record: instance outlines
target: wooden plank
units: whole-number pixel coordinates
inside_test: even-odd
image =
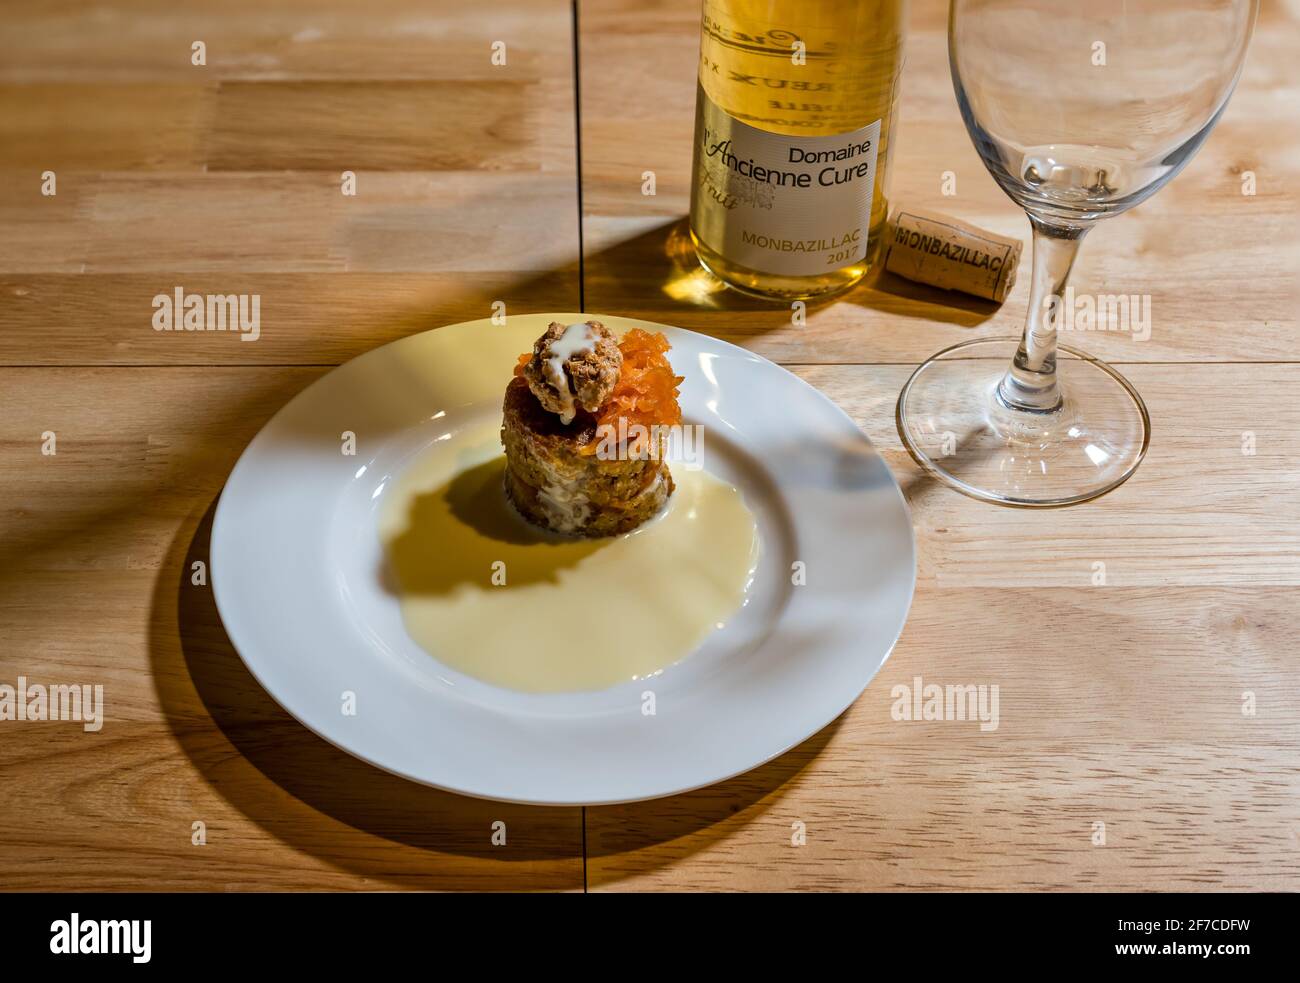
[[[414,273],[241,273],[212,272],[165,275],[154,273],[0,275],[0,320],[8,329],[0,333],[0,364],[20,365],[97,364],[247,364],[338,363],[405,335],[452,323],[489,317],[503,304],[505,313],[578,309],[577,266],[531,276],[508,271]],[[160,293],[172,296],[176,286],[199,295],[245,293],[260,297],[261,326],[256,342],[242,342],[239,331],[159,332],[152,327],[153,298]]]
[[[582,888],[581,811],[507,806],[443,793],[388,776],[327,745],[292,720],[251,678],[225,636],[208,587],[191,584],[192,562],[206,559],[212,505],[244,444],[283,402],[323,372],[320,368],[8,369],[0,374],[0,680],[103,685],[106,722],[92,734],[73,722],[7,722],[0,753],[0,889],[476,889]],[[507,846],[491,845],[492,822],[506,822]],[[56,433],[56,455],[41,455],[42,432]],[[206,823],[207,845],[191,844],[192,823]]]
[[[7,138],[0,147],[0,168],[33,171],[261,171],[300,170],[353,171],[536,170],[558,165],[572,175],[572,130],[563,125],[571,100],[562,88],[527,77],[507,77],[504,71],[498,79],[275,80],[174,83],[141,82],[107,85],[89,83],[0,85],[0,112]]]
[[[226,82],[218,87],[215,122],[205,157],[209,171],[307,170],[339,171],[343,167],[356,171],[540,170],[542,161],[537,152],[540,104],[546,93],[535,83],[506,80],[358,81]]]
[[[878,697],[870,709],[852,709],[837,728],[747,777],[644,808],[605,807],[587,812],[589,889],[631,891],[841,890],[1294,891],[1300,880],[1295,848],[1297,777],[1289,747],[1271,738],[1228,746],[1167,742],[1151,745],[1094,741],[986,741],[953,737],[954,723],[926,738],[922,726],[890,720],[888,699]],[[959,663],[925,676],[927,682],[967,684],[1008,679],[1007,675],[976,675]],[[892,671],[878,680],[881,694],[897,681]],[[794,846],[795,823],[803,824],[806,845]],[[897,677],[912,686],[910,667]],[[907,648],[894,657],[905,664]]]
[[[96,272],[433,272],[508,269],[528,277],[571,266],[578,231],[572,211],[573,175],[512,174],[507,172],[358,173],[356,197],[343,196],[338,173],[221,173],[149,175],[131,172],[92,175],[74,171],[61,176],[59,197],[71,190],[78,203],[72,213],[60,203],[46,213],[35,184],[6,192],[0,199],[0,217],[32,232],[0,240],[0,268],[9,273]]]
[[[212,93],[200,81],[190,83],[105,85],[89,83],[53,85],[0,85],[0,124],[5,136],[0,142],[0,168],[15,171],[11,179],[30,183],[32,205],[42,204],[37,194],[42,171],[159,169],[177,171],[200,171],[204,162],[199,138],[212,113]]]
[[[113,82],[251,79],[462,79],[552,75],[571,57],[569,4],[563,0],[484,0],[471,6],[457,0],[373,0],[362,5],[339,0],[282,0],[273,5],[255,0],[178,4],[164,0],[108,0],[89,10],[75,0],[47,0],[6,11],[6,30],[0,37],[0,82]],[[506,43],[506,64],[491,63],[493,41]],[[206,65],[192,65],[192,43],[206,44]]]
[[[580,812],[519,807],[454,796],[386,775],[325,744],[292,721],[250,723],[216,715],[202,725],[180,730],[165,723],[110,723],[98,734],[56,730],[71,725],[30,723],[3,744],[0,771],[8,793],[0,815],[0,887],[7,891],[500,890],[582,890]],[[492,823],[506,823],[507,845],[491,845]],[[192,843],[196,821],[205,824],[205,845]],[[205,679],[204,692],[238,681]],[[266,697],[255,688],[240,699]]]

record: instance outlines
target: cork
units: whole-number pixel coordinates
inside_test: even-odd
[[[1022,246],[1022,241],[996,234],[944,215],[913,209],[897,209],[890,216],[886,233],[885,269],[902,277],[943,289],[955,290],[1001,303],[1013,286]]]

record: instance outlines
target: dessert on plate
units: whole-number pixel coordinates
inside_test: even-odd
[[[506,453],[505,488],[510,501],[526,519],[555,533],[588,537],[612,536],[631,531],[658,513],[675,489],[666,458],[669,429],[682,419],[677,397],[682,377],[675,375],[666,355],[670,346],[664,335],[634,328],[619,338],[597,320],[565,325],[554,321],[529,352],[521,355],[505,394],[501,437]]]

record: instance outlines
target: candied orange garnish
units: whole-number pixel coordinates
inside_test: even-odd
[[[619,342],[623,361],[618,383],[597,417],[597,423],[618,425],[618,420],[624,417],[629,425],[637,423],[647,426],[655,424],[670,425],[681,423],[681,413],[677,398],[679,386],[685,377],[675,376],[666,355],[671,345],[661,333],[650,333],[638,328],[627,332]]]

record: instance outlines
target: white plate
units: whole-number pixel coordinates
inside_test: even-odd
[[[252,440],[229,478],[214,519],[210,559],[215,598],[230,639],[257,680],[288,712],[321,737],[377,767],[432,786],[484,798],[554,805],[615,803],[675,794],[723,780],[767,762],[814,734],[853,702],[884,663],[903,627],[915,584],[915,548],[907,505],[889,470],[851,420],[824,396],[787,371],[747,351],[686,330],[602,315],[565,313],[509,316],[506,326],[479,320],[434,330],[376,349],[334,370],[292,400]],[[446,434],[499,417],[502,395],[516,360],[553,319],[566,323],[591,317],[620,332],[636,326],[665,332],[682,385],[683,422],[704,424],[708,438],[707,469],[739,487],[759,522],[762,556],[747,604],[697,651],[653,679],[655,714],[642,713],[645,680],[588,693],[532,694],[501,689],[455,672],[418,647],[405,632],[397,598],[384,588],[377,520],[392,479]],[[343,431],[356,434],[356,456],[341,454]],[[791,583],[794,563],[804,564],[806,585]],[[344,693],[355,693],[355,715],[344,714]]]

